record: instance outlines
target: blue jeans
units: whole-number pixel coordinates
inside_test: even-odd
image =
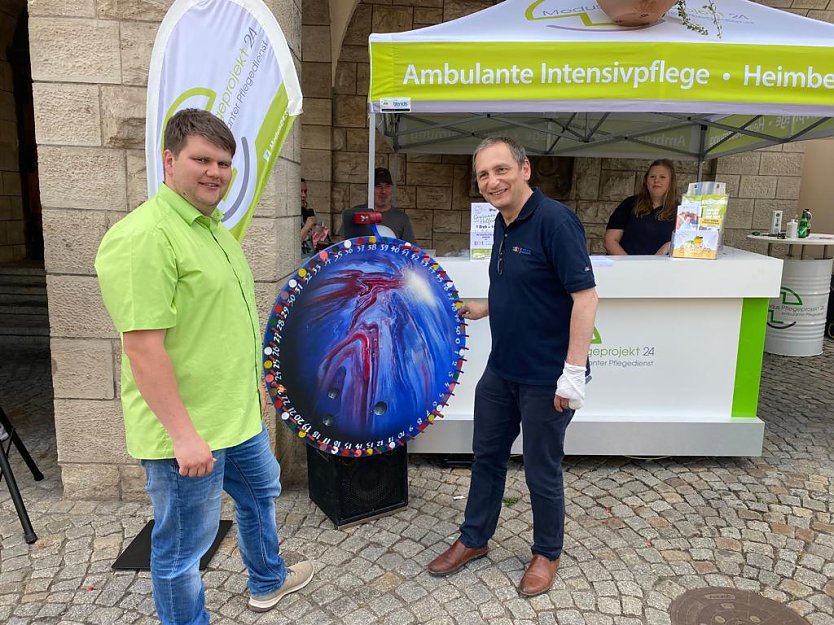
[[[148,479],[146,489],[153,503],[155,522],[152,534],[151,571],[153,594],[158,615],[163,625],[205,625],[209,623],[209,615],[205,608],[204,589],[198,567],[200,559],[208,549],[216,536],[221,513],[221,491],[225,490],[235,501],[240,553],[249,574],[248,587],[251,596],[261,596],[272,592],[283,584],[287,574],[285,564],[280,555],[275,515],[275,499],[280,493],[280,468],[270,448],[267,430],[263,429],[258,435],[234,447],[212,452],[217,460],[212,473],[201,477],[182,477],[176,459],[142,460]]]
[[[523,452],[525,475],[531,499],[533,518],[533,539],[532,552],[553,559],[560,557],[563,548],[565,507],[562,467],[565,431],[573,416],[572,409],[558,413],[554,407],[555,379],[553,385],[528,385],[511,382],[496,375],[488,366],[475,389],[473,445],[474,457],[469,494],[461,531],[461,543],[470,548],[485,547],[495,531],[500,514],[511,447],[523,426]]]

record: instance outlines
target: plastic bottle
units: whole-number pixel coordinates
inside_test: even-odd
[[[810,231],[810,211],[804,209],[799,220],[798,229],[798,238],[806,238]]]
[[[774,209],[772,212],[772,217],[770,229],[770,234],[777,235],[781,233],[782,227],[783,210]]]
[[[798,238],[798,222],[796,217],[795,217],[789,221],[786,227],[786,239],[794,239]]]

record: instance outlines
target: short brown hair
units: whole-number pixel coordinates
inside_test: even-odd
[[[210,112],[202,109],[188,108],[179,111],[168,120],[164,132],[164,149],[170,150],[176,157],[184,146],[188,137],[192,135],[198,135],[220,148],[228,151],[234,156],[236,149],[236,141],[228,126],[219,118]]]
[[[472,167],[475,171],[475,160],[480,151],[498,144],[502,143],[508,146],[513,159],[519,167],[522,167],[527,157],[524,147],[512,138],[507,136],[494,136],[484,139],[475,149],[472,158]]]

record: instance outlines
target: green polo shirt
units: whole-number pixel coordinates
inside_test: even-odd
[[[220,221],[223,215],[218,209],[208,218],[164,184],[159,192],[112,227],[104,236],[94,263],[105,305],[119,333],[137,330],[166,329],[165,348],[172,362],[180,395],[198,432],[212,450],[232,447],[253,437],[261,430],[261,413],[258,387],[260,370],[260,328],[256,309],[253,277],[240,246]],[[174,458],[172,439],[139,393],[128,359],[123,352],[121,393],[128,452],[137,459]]]

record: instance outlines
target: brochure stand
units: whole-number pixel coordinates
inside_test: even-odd
[[[672,256],[678,258],[716,259],[722,243],[723,228],[728,198],[725,183],[719,182],[690,183],[687,193],[683,196],[677,212],[676,227],[673,235]]]

